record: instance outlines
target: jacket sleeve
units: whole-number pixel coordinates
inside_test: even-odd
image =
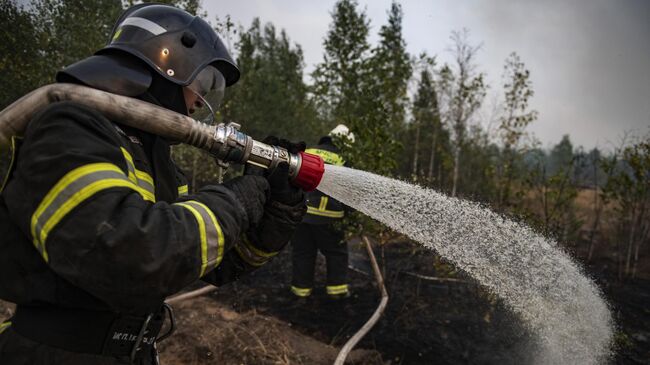
[[[250,229],[234,245],[226,254],[222,264],[218,266],[216,270],[205,276],[203,280],[212,284],[219,286],[236,280],[243,275],[253,271],[262,266],[279,253],[290,241],[306,210],[304,200],[295,205],[287,205],[272,201],[266,203],[263,218],[258,225]]]
[[[208,186],[196,194],[182,197],[175,203],[157,202],[130,179],[129,167],[121,151],[119,137],[108,120],[92,110],[70,103],[57,103],[45,110],[30,123],[18,156],[16,170],[4,193],[11,216],[54,272],[68,281],[104,301],[117,311],[153,310],[168,296],[209,273],[223,261],[226,245],[235,242],[248,228],[248,217],[231,191],[221,185]]]

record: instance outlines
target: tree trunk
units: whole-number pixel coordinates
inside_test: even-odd
[[[418,170],[418,162],[419,152],[420,130],[420,122],[416,122],[416,132],[414,149],[414,153],[412,171],[413,180],[417,182]]]
[[[428,169],[428,179],[431,184],[433,183],[433,176],[436,147],[437,137],[437,130],[434,129],[432,140],[431,151]]]
[[[628,239],[628,244],[625,265],[625,276],[630,276],[630,267],[632,255],[634,240],[636,228],[636,213],[633,209],[632,215],[630,233]]]
[[[598,182],[598,166],[594,162],[594,204],[595,216],[593,225],[590,233],[589,242],[589,246],[587,258],[587,264],[591,261],[593,254],[595,233],[598,228],[601,213],[602,209],[601,203],[599,206],[598,194],[599,196],[598,189],[599,191]]]
[[[452,189],[451,196],[454,197],[456,196],[458,179],[459,175],[459,171],[460,149],[460,145],[457,145],[454,152],[454,163],[453,172]]]

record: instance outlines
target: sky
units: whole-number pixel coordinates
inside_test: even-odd
[[[517,52],[530,70],[535,93],[530,106],[539,112],[539,118],[528,128],[547,148],[558,142],[567,133],[575,144],[589,149],[595,147],[610,149],[628,132],[632,135],[644,135],[650,132],[650,0],[573,0],[569,1],[503,0],[428,0],[402,0],[403,17],[403,32],[408,52],[415,55],[425,51],[430,55],[436,55],[439,63],[451,61],[449,36],[452,31],[467,28],[470,32],[470,43],[482,45],[477,57],[478,71],[486,73],[490,88],[481,116],[483,120],[493,119],[495,107],[500,101],[504,61],[511,52]],[[255,16],[263,22],[271,22],[278,28],[284,28],[293,42],[303,49],[307,73],[323,58],[323,41],[327,33],[335,0],[242,0],[236,1],[204,0],[202,4],[210,19],[230,15],[233,22],[248,27]],[[359,9],[364,9],[371,22],[370,43],[377,44],[379,27],[385,23],[391,0],[359,0]]]

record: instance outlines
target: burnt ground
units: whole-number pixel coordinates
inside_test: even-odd
[[[471,281],[440,283],[417,278],[408,273],[416,273],[426,276],[434,276],[433,255],[425,251],[415,250],[416,246],[408,244],[390,244],[386,254],[386,275],[390,300],[383,317],[357,347],[378,351],[383,359],[372,363],[411,364],[447,364],[470,363],[519,364],[525,361],[527,335],[508,311],[496,300],[482,291]],[[317,289],[306,302],[294,299],[288,288],[290,281],[290,256],[288,250],[270,264],[237,283],[221,288],[214,295],[214,300],[228,305],[236,311],[247,311],[254,308],[260,313],[280,319],[291,324],[292,328],[321,342],[340,347],[363,325],[376,309],[380,299],[365,251],[353,244],[351,264],[355,269],[350,271],[350,283],[353,294],[348,300],[331,302],[327,297],[323,289],[324,265],[321,259],[317,269]]]
[[[385,314],[376,326],[359,344],[357,348],[371,349],[381,354],[381,360],[371,363],[410,364],[526,364],[533,349],[529,345],[530,338],[516,317],[508,311],[498,299],[488,294],[469,279],[460,274],[450,275],[462,281],[440,282],[414,276],[443,277],[448,275],[449,267],[439,262],[433,253],[408,242],[397,242],[385,246],[385,268],[387,285],[390,298]],[[274,317],[290,324],[292,328],[309,337],[340,348],[365,322],[375,310],[380,299],[365,250],[357,244],[351,244],[351,259],[350,282],[353,296],[344,302],[331,302],[324,292],[324,265],[321,257],[317,269],[317,289],[307,302],[297,301],[288,291],[291,263],[289,249],[265,267],[238,282],[219,289],[211,298],[239,312],[254,310],[261,314]],[[611,306],[618,327],[616,337],[616,351],[612,362],[618,364],[650,364],[650,280],[640,279],[619,282],[600,264],[585,268],[603,290]],[[381,260],[380,250],[376,249],[376,256]]]
[[[238,282],[223,287],[211,294],[176,305],[178,329],[175,335],[160,345],[162,364],[332,364],[342,344],[362,326],[375,310],[380,299],[365,252],[358,244],[351,244],[351,259],[350,282],[353,295],[348,300],[331,302],[324,293],[324,265],[321,258],[317,267],[317,289],[308,301],[297,301],[289,292],[291,262],[289,251],[285,251],[265,267]],[[385,245],[385,273],[390,299],[384,316],[350,355],[348,364],[526,364],[532,349],[528,345],[529,337],[518,321],[499,300],[481,290],[475,283],[459,274],[449,273],[449,267],[439,263],[434,254],[406,241]],[[616,338],[617,348],[612,364],[650,364],[650,281],[646,279],[618,281],[601,264],[586,268],[604,291],[611,305],[618,327]],[[460,281],[441,282],[415,277],[413,273],[428,277],[451,276]],[[11,315],[11,306],[0,301],[0,320]],[[377,248],[376,252],[381,265],[381,252]]]

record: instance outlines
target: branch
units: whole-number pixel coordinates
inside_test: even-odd
[[[169,298],[166,301],[167,304],[174,305],[186,300],[195,298],[211,292],[216,290],[218,287],[211,285],[208,285],[196,290],[176,295]]]

